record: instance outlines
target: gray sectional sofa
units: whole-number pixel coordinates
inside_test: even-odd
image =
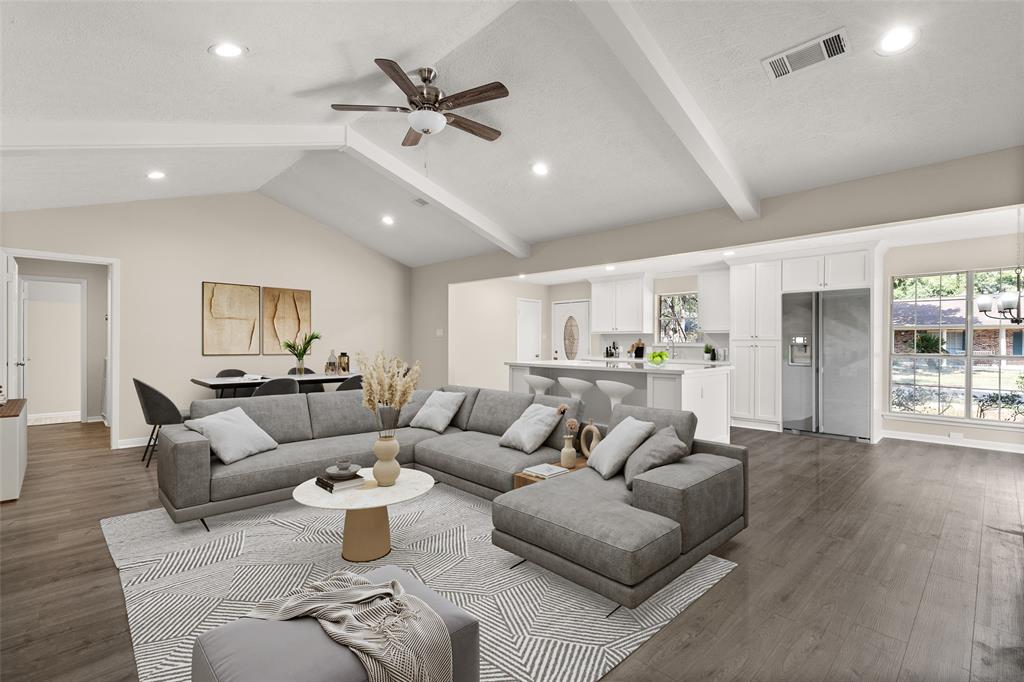
[[[679,438],[690,445],[690,454],[680,462],[655,468],[636,477],[630,491],[622,475],[605,480],[590,467],[513,490],[514,473],[532,465],[558,461],[565,420],[582,415],[581,401],[555,396],[538,396],[462,386],[445,386],[440,390],[464,392],[467,398],[444,434],[408,426],[431,391],[418,391],[401,413],[397,437],[401,446],[398,463],[425,471],[439,481],[493,501],[493,543],[626,606],[633,608],[748,525],[747,449],[693,439],[697,419],[692,413],[621,405],[613,410],[610,428],[629,416],[654,423],[659,430],[671,424]],[[239,406],[280,444],[277,449],[225,465],[212,456],[207,438],[180,425],[164,427],[157,452],[160,500],[176,523],[290,498],[293,488],[343,456],[367,467],[375,463],[372,446],[377,436],[374,416],[363,407],[361,391],[348,391],[200,401],[191,403],[193,419]],[[564,402],[570,408],[542,447],[530,455],[498,445],[501,434],[534,402],[556,406]]]
[[[376,462],[371,448],[377,437],[375,416],[362,405],[362,391],[331,392],[193,401],[189,416],[199,418],[238,406],[279,444],[279,448],[226,465],[212,456],[208,439],[182,425],[164,427],[157,450],[159,498],[173,520],[179,523],[290,498],[294,486],[318,475],[327,466],[344,457],[367,467]],[[429,472],[435,479],[489,499],[512,489],[514,474],[531,465],[559,460],[564,420],[577,416],[583,406],[578,400],[447,385],[442,390],[467,393],[464,402],[445,434],[409,427],[409,423],[432,391],[419,389],[401,412],[396,437],[401,447],[397,462]],[[532,402],[569,406],[559,425],[541,448],[530,455],[497,445],[500,436]]]

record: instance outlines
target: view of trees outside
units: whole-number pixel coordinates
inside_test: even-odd
[[[698,321],[698,293],[690,293],[662,294],[658,295],[658,305],[659,317],[658,321],[659,341],[665,343],[683,343],[696,342],[700,340],[700,329]]]
[[[974,302],[977,296],[1012,290],[1016,283],[1013,269],[972,272],[973,285],[968,292],[968,272],[962,272],[912,277],[895,277],[892,281],[892,328],[891,407],[893,411],[1024,423],[1024,330],[1003,320],[991,319],[980,312]],[[973,327],[972,339],[967,339],[969,319]]]

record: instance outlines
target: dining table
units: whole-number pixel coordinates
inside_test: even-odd
[[[353,373],[342,373],[334,374],[314,373],[301,375],[260,375],[254,378],[250,377],[193,377],[190,382],[216,391],[245,388],[255,388],[272,379],[279,378],[293,378],[300,384],[327,384],[340,383],[357,374]]]

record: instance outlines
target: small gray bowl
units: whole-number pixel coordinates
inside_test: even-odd
[[[346,468],[340,468],[335,465],[330,466],[326,468],[325,472],[328,478],[339,481],[349,480],[355,478],[358,472],[361,467],[357,464],[351,464]]]

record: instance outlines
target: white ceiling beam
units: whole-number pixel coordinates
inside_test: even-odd
[[[57,151],[70,150],[192,148],[267,148],[336,149],[345,144],[345,125],[192,124],[103,122],[91,123],[51,122],[13,122],[4,122],[0,151]]]
[[[384,174],[408,189],[429,199],[438,207],[444,210],[478,234],[516,257],[525,258],[530,254],[530,245],[518,237],[413,168],[403,162],[381,147],[349,127],[345,145],[340,149]]]
[[[669,125],[741,221],[757,219],[760,214],[759,198],[752,192],[718,134],[631,3],[603,0],[577,4],[659,113]]]

